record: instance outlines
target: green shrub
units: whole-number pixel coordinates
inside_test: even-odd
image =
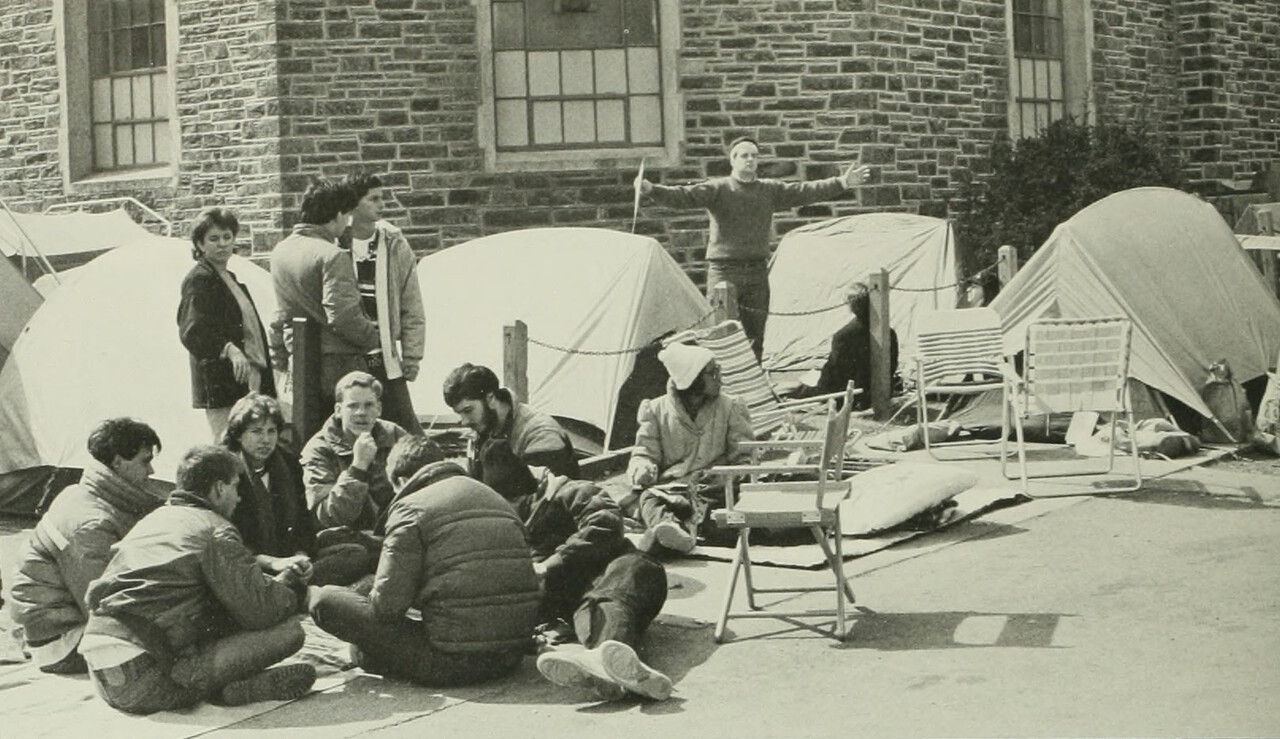
[[[953,209],[963,274],[972,275],[995,262],[1000,245],[1009,244],[1017,248],[1020,264],[1024,264],[1058,225],[1089,204],[1112,193],[1139,186],[1163,186],[1180,189],[1185,185],[1184,164],[1172,141],[1151,131],[1144,121],[1082,125],[1065,118],[1050,125],[1039,136],[1014,143],[1001,136],[990,149],[988,166],[976,168],[988,174],[961,185]]]

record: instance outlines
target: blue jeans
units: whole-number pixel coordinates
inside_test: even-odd
[[[128,713],[143,714],[186,708],[208,699],[217,697],[228,684],[251,677],[300,650],[306,639],[298,616],[266,629],[240,632],[216,640],[170,662],[147,652],[120,665],[91,672],[92,681],[99,695],[112,707]]]
[[[367,672],[436,687],[463,685],[492,680],[514,671],[523,658],[522,652],[462,653],[442,652],[432,647],[423,624],[406,616],[392,623],[377,621],[368,598],[347,588],[334,586],[311,590],[310,610],[315,623],[322,629],[355,646],[356,663]]]

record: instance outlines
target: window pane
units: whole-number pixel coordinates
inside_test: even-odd
[[[163,22],[165,17],[164,0],[152,0],[152,18],[154,22]]]
[[[112,21],[111,28],[115,30],[127,28],[132,25],[131,0],[111,0],[112,4]]]
[[[167,118],[170,116],[169,104],[169,95],[167,73],[161,72],[149,76],[152,81],[152,90],[153,112],[156,117]]]
[[[1014,39],[1015,53],[1022,54],[1030,53],[1032,49],[1030,17],[1024,15],[1015,15],[1014,20]]]
[[[115,126],[115,134],[114,139],[116,151],[116,166],[123,167],[134,165],[132,126],[127,125]]]
[[[1035,97],[1036,93],[1034,85],[1034,62],[1029,59],[1021,59],[1018,61],[1020,80],[1020,86],[1019,93],[1022,98],[1030,98]]]
[[[496,96],[500,98],[507,97],[523,97],[527,94],[526,85],[525,52],[500,52],[495,54],[495,62],[494,67]]]
[[[172,156],[169,123],[165,121],[152,124],[155,153],[155,159],[157,163],[167,163],[172,160]]]
[[[166,53],[166,44],[165,27],[162,25],[156,25],[151,27],[151,40],[150,44],[151,56],[151,67],[162,67],[167,65]]]
[[[643,96],[630,98],[630,109],[631,139],[632,143],[650,143],[661,142],[662,126],[659,100],[658,96]]]
[[[132,89],[135,118],[155,118],[155,113],[152,108],[151,85],[151,75],[139,75],[132,78]]]
[[[111,99],[111,90],[112,80],[108,76],[92,81],[91,106],[91,116],[93,122],[103,122],[112,120]]]
[[[580,101],[565,101],[564,106],[564,141],[573,143],[592,142],[596,140],[595,111],[595,104],[587,99]]]
[[[524,7],[522,3],[516,2],[501,2],[493,4],[493,43],[494,49],[524,49]]]
[[[118,30],[111,33],[112,54],[112,71],[126,71],[132,68],[131,55],[131,33],[127,30]]]
[[[93,126],[94,152],[94,169],[99,170],[113,169],[114,165],[112,139],[112,126],[108,124],[98,124]]]
[[[1061,100],[1064,98],[1063,91],[1063,77],[1062,62],[1054,60],[1048,62],[1048,70],[1049,80],[1048,97],[1053,100]]]
[[[627,49],[629,90],[632,93],[656,93],[660,91],[658,51],[655,47]]]
[[[1042,60],[1038,60],[1034,63],[1035,69],[1035,96],[1039,99],[1047,99],[1049,92],[1049,87],[1048,62]]]
[[[131,59],[135,66],[134,68],[145,68],[150,64],[151,55],[149,44],[150,32],[148,27],[134,28],[131,33],[132,52]]]
[[[563,135],[560,103],[556,101],[542,101],[533,103],[533,118],[534,144],[551,144],[563,142]]]
[[[136,26],[142,26],[151,23],[151,0],[132,0],[132,24]]]
[[[155,161],[155,157],[153,153],[152,125],[143,124],[134,127],[134,140],[135,164],[150,164]]]
[[[561,59],[563,82],[563,94],[568,95],[591,95],[594,90],[594,77],[592,65],[592,51],[566,51],[561,54]]]
[[[498,147],[527,146],[529,142],[528,137],[527,105],[523,99],[515,100],[499,100],[496,104],[497,130],[497,143]]]
[[[133,118],[133,113],[131,103],[131,86],[129,77],[118,77],[112,79],[113,101],[113,109],[112,113],[113,119],[118,121]]]
[[[1050,105],[1050,120],[1054,121],[1062,119],[1064,116],[1064,111],[1063,104],[1059,102],[1055,102]]]
[[[529,79],[530,95],[556,95],[560,93],[559,68],[559,52],[530,52],[529,57]],[[537,119],[537,114],[535,110],[535,122]]]
[[[625,141],[626,133],[624,119],[624,105],[622,100],[604,100],[596,102],[597,140],[604,142],[618,142]]]
[[[658,12],[656,0],[624,0],[625,4],[624,31],[625,44],[644,46],[657,44],[658,38]]]
[[[625,53],[622,49],[595,50],[596,93],[605,94],[626,94],[626,62]]]

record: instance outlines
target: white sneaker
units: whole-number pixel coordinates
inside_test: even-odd
[[[666,548],[682,554],[689,554],[694,548],[697,540],[680,524],[671,520],[666,520],[658,523],[652,529],[653,538],[658,544]]]
[[[672,681],[664,674],[646,665],[629,645],[617,641],[609,640],[600,644],[595,651],[599,651],[605,672],[614,681],[622,685],[626,690],[651,699],[661,701],[670,697],[673,687]]]
[[[570,649],[558,648],[549,650],[539,656],[536,663],[539,672],[551,682],[562,687],[582,688],[587,690],[600,700],[611,701],[623,698],[626,694],[626,688],[610,676],[603,666],[598,650]]]

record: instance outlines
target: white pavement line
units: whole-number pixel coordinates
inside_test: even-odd
[[[976,615],[966,617],[957,626],[953,634],[953,640],[956,644],[977,646],[982,645],[995,645],[1008,622],[1008,617],[1003,615]]]

